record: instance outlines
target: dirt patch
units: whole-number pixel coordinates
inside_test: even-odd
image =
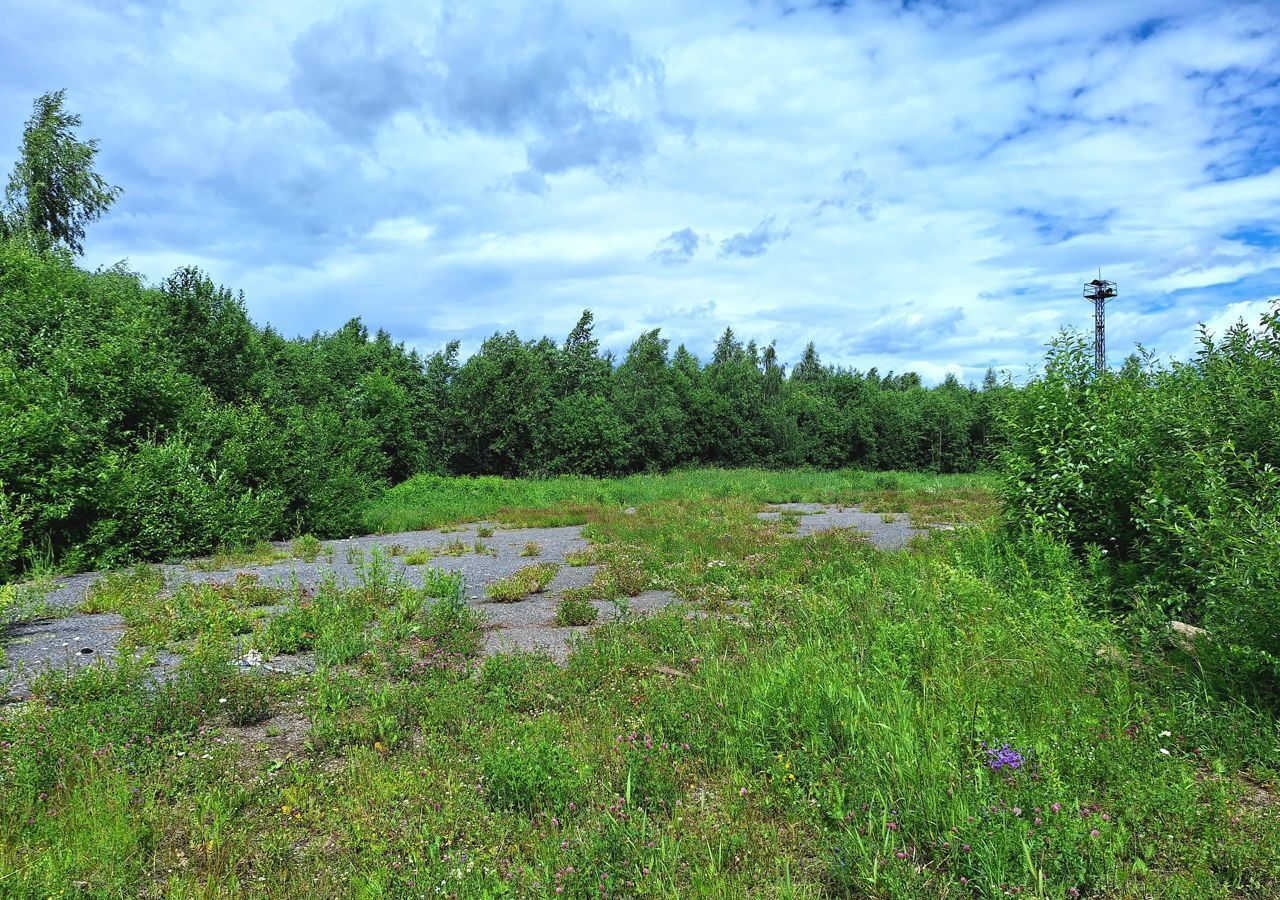
[[[307,737],[311,727],[310,719],[298,709],[281,712],[258,724],[243,726],[223,726],[220,739],[226,744],[237,746],[253,759],[280,760],[301,756],[305,753]]]

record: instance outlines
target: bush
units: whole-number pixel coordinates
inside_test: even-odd
[[[1280,499],[1280,417],[1275,414],[1280,391],[1280,301],[1255,330],[1234,326],[1220,341],[1202,333],[1200,351],[1193,361],[1160,368],[1133,356],[1119,372],[1093,373],[1090,351],[1082,337],[1066,334],[1051,345],[1044,375],[1027,385],[1009,404],[1006,431],[1004,498],[1007,519],[1017,528],[1044,532],[1066,542],[1082,557],[1100,558],[1117,581],[1113,597],[1121,612],[1129,612],[1137,598],[1153,598],[1161,614],[1207,628],[1211,636],[1202,649],[1216,676],[1280,698]]]

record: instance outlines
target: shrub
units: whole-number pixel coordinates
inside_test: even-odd
[[[1280,666],[1274,649],[1280,644],[1280,421],[1274,399],[1280,395],[1280,302],[1254,331],[1239,324],[1218,341],[1202,333],[1200,352],[1193,361],[1160,368],[1135,355],[1119,372],[1094,373],[1088,346],[1079,335],[1063,335],[1051,345],[1044,374],[1015,395],[1007,408],[1004,490],[1006,517],[1017,528],[1044,532],[1068,543],[1080,557],[1098,557],[1117,580],[1112,596],[1121,613],[1129,611],[1135,597],[1152,597],[1163,615],[1209,628],[1211,639],[1203,646],[1217,676],[1280,697]]]

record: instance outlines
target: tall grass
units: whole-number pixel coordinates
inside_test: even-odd
[[[1280,891],[1280,822],[1274,814],[1280,732],[1273,717],[1197,692],[1174,670],[1125,643],[1123,633],[1098,614],[1107,585],[1052,538],[977,527],[931,537],[910,553],[883,554],[843,533],[792,539],[754,516],[762,497],[787,500],[797,481],[782,476],[756,493],[634,503],[636,512],[599,514],[591,530],[595,560],[676,592],[685,601],[656,616],[600,626],[560,667],[539,653],[476,658],[480,624],[462,600],[462,584],[441,573],[426,592],[405,587],[378,556],[365,561],[358,585],[291,597],[285,613],[242,638],[261,647],[288,637],[317,656],[319,671],[291,679],[244,676],[224,661],[234,637],[214,626],[174,681],[150,687],[145,669],[131,662],[46,679],[32,703],[0,716],[0,894],[28,898],[72,889],[103,896],[518,896],[720,898],[1273,897]],[[182,618],[142,575],[114,580],[99,599],[117,609],[146,609],[158,623]],[[300,712],[306,719],[305,745],[284,746],[271,733]],[[233,610],[256,602],[248,583],[226,589]],[[972,520],[990,507],[934,485],[945,501],[969,505]]]
[[[496,517],[508,522],[537,518],[544,524],[581,524],[592,510],[617,509],[676,500],[694,501],[733,497],[759,502],[852,502],[880,491],[937,492],[940,488],[981,490],[995,486],[994,476],[987,474],[945,475],[899,472],[733,469],[699,469],[656,475],[633,475],[619,480],[569,476],[545,479],[509,479],[494,477],[451,477],[419,475],[387,491],[369,506],[364,518],[369,531],[384,533],[433,528],[448,524]],[[545,515],[532,517],[528,514],[540,511]]]

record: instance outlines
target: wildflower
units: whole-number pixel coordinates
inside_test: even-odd
[[[740,787],[739,795],[745,797],[748,793],[746,788],[742,787],[741,789]]]
[[[1014,806],[1011,811],[1015,817],[1021,816],[1022,811],[1020,807]]]
[[[1060,803],[1055,802],[1051,807],[1051,811],[1056,814],[1056,813],[1060,812],[1062,807]]]
[[[1165,748],[1160,748],[1159,751],[1160,755],[1169,756],[1171,755],[1169,750]]]
[[[1167,730],[1161,731],[1159,736],[1163,738],[1172,736],[1171,732]]]
[[[1090,834],[1091,837],[1098,837],[1100,834],[1099,830],[1095,828],[1096,829],[1091,829]]]
[[[1025,760],[1022,752],[1005,743],[1000,748],[985,748],[985,753],[987,757],[987,764],[990,769],[997,772],[1005,768],[1016,770],[1022,767]]]

